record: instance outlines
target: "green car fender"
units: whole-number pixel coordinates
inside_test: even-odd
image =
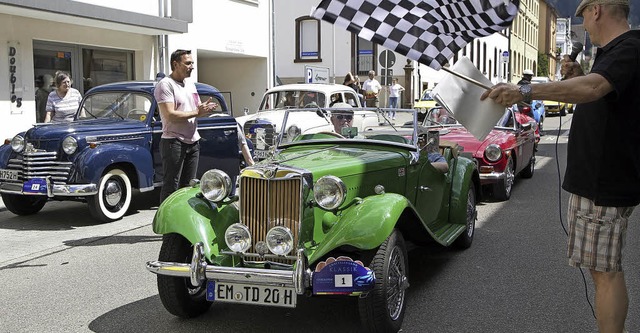
[[[466,224],[467,218],[467,201],[469,188],[473,186],[476,191],[476,200],[477,202],[479,193],[475,187],[474,177],[479,179],[476,169],[475,163],[469,159],[460,157],[457,161],[455,168],[456,168],[456,177],[454,177],[452,185],[452,190],[450,214],[450,222],[457,224]]]
[[[175,192],[162,202],[154,217],[153,224],[153,231],[157,234],[168,234],[173,233],[180,234],[193,244],[202,241],[206,258],[213,262],[214,258],[218,256],[221,249],[226,247],[224,239],[224,233],[227,227],[239,220],[239,215],[237,206],[233,204],[221,205],[216,205],[202,197],[196,195],[200,192],[198,188],[181,188]]]
[[[314,250],[309,253],[309,262],[313,263],[332,250],[343,245],[349,245],[366,250],[377,248],[389,237],[404,210],[411,205],[404,196],[392,192],[368,197],[363,199],[356,199],[356,203],[336,213],[325,212],[325,220],[332,224],[322,241]]]

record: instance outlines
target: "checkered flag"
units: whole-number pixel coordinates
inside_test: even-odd
[[[437,70],[446,64],[458,51],[475,38],[490,35],[508,28],[518,12],[519,0],[323,0],[311,14],[314,18],[324,20],[355,33],[361,38],[374,42]]]

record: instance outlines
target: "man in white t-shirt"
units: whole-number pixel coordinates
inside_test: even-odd
[[[378,107],[379,103],[378,96],[379,92],[382,88],[381,84],[375,79],[376,71],[370,70],[368,74],[368,79],[363,82],[362,88],[365,93],[365,106],[370,107]]]
[[[216,108],[217,104],[210,98],[202,104],[194,83],[184,79],[189,78],[194,68],[194,64],[190,50],[176,50],[171,54],[170,63],[172,72],[156,85],[154,92],[162,120],[162,133],[160,145],[160,150],[163,166],[163,184],[160,196],[160,202],[167,198],[170,194],[180,187],[188,186],[189,181],[195,177],[199,158],[199,134],[197,130],[196,117],[201,117],[206,115]]]

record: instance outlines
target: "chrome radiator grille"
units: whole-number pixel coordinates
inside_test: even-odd
[[[272,179],[241,177],[240,186],[240,221],[249,228],[252,236],[252,247],[248,252],[255,252],[255,243],[266,240],[266,233],[275,226],[282,226],[290,229],[294,237],[294,245],[293,254],[297,249],[302,208],[301,190],[302,182],[301,178]]]
[[[57,161],[56,152],[30,152],[22,154],[22,158],[10,159],[6,168],[13,170],[17,170],[19,174],[18,178],[22,181],[34,178],[44,178],[50,176],[53,181],[59,183],[67,183],[71,170],[72,162],[65,162]]]
[[[256,149],[262,150],[267,149],[275,144],[277,137],[276,129],[274,124],[266,123],[258,123],[255,121],[247,121],[244,126],[244,133],[247,139],[251,141]]]

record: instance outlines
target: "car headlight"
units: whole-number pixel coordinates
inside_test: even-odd
[[[231,179],[226,173],[220,170],[216,169],[212,169],[205,172],[202,177],[200,184],[200,189],[205,198],[213,202],[219,202],[228,197],[231,192],[232,188],[232,184]]]
[[[14,151],[18,153],[22,152],[24,150],[25,146],[25,141],[23,137],[19,135],[17,135],[13,137],[11,141],[11,146]]]
[[[322,208],[326,210],[333,210],[339,207],[345,200],[347,190],[345,185],[340,178],[333,176],[323,176],[314,184],[314,198],[317,204]]]
[[[494,144],[489,144],[485,149],[485,150],[484,154],[486,159],[491,162],[495,162],[502,158],[502,151],[500,147],[498,145]]]
[[[69,155],[75,153],[78,147],[78,145],[77,141],[74,137],[70,136],[68,136],[63,140],[62,144],[62,148],[65,153]]]
[[[298,126],[294,125],[291,125],[287,130],[286,135],[287,133],[287,138],[290,140],[294,139],[296,137],[301,134],[301,130]]]
[[[287,227],[277,226],[268,231],[266,237],[266,241],[268,249],[274,254],[279,255],[286,255],[292,251],[293,247],[293,236],[291,232]]]
[[[250,248],[251,244],[251,235],[248,227],[240,223],[235,223],[228,227],[225,233],[225,243],[229,249],[235,252],[244,252]]]

